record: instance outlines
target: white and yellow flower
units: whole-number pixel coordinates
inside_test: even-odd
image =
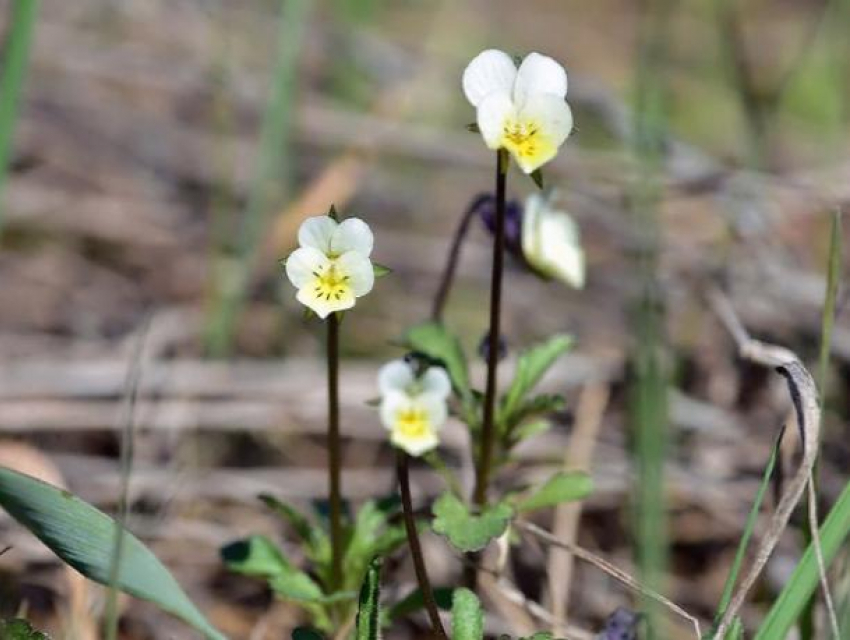
[[[530,266],[544,276],[561,280],[577,288],[583,288],[585,280],[585,256],[581,245],[579,228],[571,216],[553,206],[553,194],[532,193],[526,201],[523,213],[521,239],[523,256]]]
[[[554,157],[573,128],[573,120],[571,111],[565,100],[568,85],[566,72],[560,64],[551,58],[537,53],[530,53],[517,68],[512,58],[502,51],[491,49],[481,53],[470,62],[463,74],[462,84],[465,95],[477,111],[477,124],[487,146],[492,149],[507,149],[525,173],[530,174]]]
[[[373,235],[368,225],[358,218],[348,218],[339,223],[329,216],[316,216],[305,220],[298,232],[299,247],[286,260],[286,273],[289,279],[298,290],[297,299],[323,319],[331,313],[351,308],[355,305],[356,299],[370,292],[374,284],[374,271],[370,256],[374,242]]]
[[[445,370],[440,367],[429,367],[418,377],[413,366],[404,360],[396,360],[384,365],[379,372],[378,381],[381,396],[380,415],[382,423],[390,432],[390,438],[393,445],[402,449],[412,456],[420,456],[440,444],[438,434],[448,416],[447,400],[451,390],[451,383]]]

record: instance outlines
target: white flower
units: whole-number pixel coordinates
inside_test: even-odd
[[[419,456],[439,445],[438,433],[447,418],[447,399],[451,391],[451,383],[445,370],[440,367],[429,367],[420,377],[416,376],[413,366],[404,360],[398,360],[387,363],[381,369],[377,378],[381,395],[380,417],[383,424],[390,432],[390,438],[393,445],[402,449],[412,456]]]
[[[535,53],[527,55],[518,69],[511,58],[504,52],[492,49],[479,53],[464,70],[462,83],[465,96],[477,110],[477,125],[488,147],[494,149],[504,148],[510,152],[522,170],[528,175],[553,158],[572,129],[573,121],[571,111],[565,100],[568,84],[565,69],[552,58]]]
[[[554,208],[552,202],[552,195],[533,194],[526,200],[522,222],[522,249],[525,259],[535,270],[548,277],[559,279],[577,288],[583,288],[585,279],[585,257],[581,246],[579,228],[569,214]]]
[[[339,223],[329,216],[318,216],[306,219],[299,229],[298,238],[300,247],[293,252],[286,261],[286,273],[289,279],[298,290],[297,299],[323,319],[333,312],[349,309],[355,305],[355,299],[365,295],[372,289],[374,282],[373,266],[369,258],[373,247],[373,235],[368,225],[358,218],[348,218]]]

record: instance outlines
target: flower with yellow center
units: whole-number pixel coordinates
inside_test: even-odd
[[[565,100],[567,89],[567,76],[563,67],[552,58],[536,53],[529,54],[517,68],[512,58],[502,51],[491,49],[481,53],[472,60],[464,71],[462,83],[465,95],[477,111],[477,124],[488,148],[507,150],[525,173],[530,174],[554,157],[572,129],[573,121],[571,111]]]
[[[368,225],[358,218],[349,218],[339,222],[328,216],[319,216],[306,219],[298,231],[299,248],[294,251],[286,261],[286,273],[289,279],[298,290],[297,299],[324,320],[330,313],[352,308],[357,298],[370,292],[374,284],[374,271],[370,256],[373,246],[373,235]]]
[[[413,366],[404,360],[396,360],[384,365],[379,372],[378,381],[381,397],[380,416],[384,427],[389,430],[391,443],[413,456],[420,456],[440,444],[438,434],[447,417],[447,399],[451,391],[451,384],[445,370],[440,367],[429,367],[418,377]]]
[[[527,198],[522,216],[521,244],[523,257],[532,268],[545,277],[558,279],[578,289],[584,287],[585,277],[585,256],[581,245],[579,229],[572,217],[567,212],[556,209],[553,204],[554,194],[534,193]]]

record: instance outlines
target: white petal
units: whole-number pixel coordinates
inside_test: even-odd
[[[473,106],[478,107],[480,102],[491,93],[503,93],[507,95],[511,94],[516,76],[516,67],[510,56],[500,50],[490,49],[478,54],[468,65],[464,71],[462,79],[463,90],[468,100]]]
[[[414,380],[414,374],[412,368],[406,361],[400,359],[389,362],[381,367],[378,376],[378,384],[381,395],[385,396],[393,392],[403,392],[411,385]]]
[[[524,256],[531,266],[544,275],[561,280],[577,288],[584,287],[585,267],[584,253],[581,246],[579,230],[573,219],[566,212],[553,210],[547,200],[535,193],[528,198],[523,216],[522,233],[522,247]]]
[[[451,384],[450,379],[446,371],[443,367],[429,367],[422,376],[420,380],[420,384],[423,394],[431,394],[438,398],[445,399],[451,392]]]
[[[300,288],[297,294],[297,300],[315,312],[321,319],[325,319],[330,313],[345,310],[354,307],[355,303],[355,297],[351,288],[346,288],[340,296],[318,296],[316,287],[313,282],[309,282]]]
[[[445,398],[432,394],[422,394],[416,398],[416,404],[425,410],[432,428],[436,432],[440,430],[446,421],[448,416],[447,404]]]
[[[374,270],[371,261],[366,257],[356,251],[350,251],[340,256],[335,262],[337,268],[340,274],[348,276],[348,283],[353,290],[354,296],[359,297],[364,296],[372,290],[374,283]]]
[[[294,251],[286,261],[285,267],[287,276],[294,286],[299,289],[315,279],[317,270],[322,269],[327,265],[329,261],[325,254],[316,248],[310,247],[302,247]]]
[[[351,251],[355,251],[367,258],[371,253],[373,248],[374,240],[373,234],[369,226],[362,220],[358,218],[347,218],[340,223],[333,233],[330,242],[330,248],[333,253],[338,254],[342,254]]]
[[[410,398],[403,392],[392,390],[386,392],[382,391],[383,396],[380,407],[380,416],[382,424],[388,431],[393,431],[396,426],[396,417],[399,412],[409,408],[412,403]]]
[[[303,247],[312,247],[321,251],[326,254],[330,253],[331,239],[339,224],[329,216],[324,215],[307,218],[301,225],[298,232],[298,238],[299,244]]]
[[[492,93],[479,104],[477,111],[477,124],[484,140],[488,147],[495,150],[502,146],[502,139],[506,121],[516,115],[512,100],[508,94],[500,93]]]
[[[573,125],[572,113],[566,102],[561,98],[549,93],[535,93],[528,96],[523,108],[518,114],[518,119],[523,122],[533,123],[538,130],[536,145],[536,151],[533,155],[521,156],[514,154],[514,158],[525,173],[529,174],[555,157],[559,148],[571,132]]]
[[[550,93],[563,100],[566,95],[568,84],[566,71],[558,62],[551,58],[537,53],[530,53],[522,62],[517,73],[513,94],[514,100],[518,105],[524,104],[528,96],[535,93]]]

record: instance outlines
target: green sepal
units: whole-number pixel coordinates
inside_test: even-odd
[[[478,122],[474,122],[466,125],[465,126],[466,130],[475,133],[480,133],[480,129],[477,123]]]
[[[375,278],[379,278],[387,275],[392,273],[392,269],[378,263],[372,262],[373,271]]]
[[[327,211],[327,216],[331,218],[338,223],[340,221],[340,217],[335,205],[332,203],[329,208],[328,213]]]
[[[542,170],[538,168],[531,173],[530,177],[539,190],[544,190],[544,181],[543,177]]]

